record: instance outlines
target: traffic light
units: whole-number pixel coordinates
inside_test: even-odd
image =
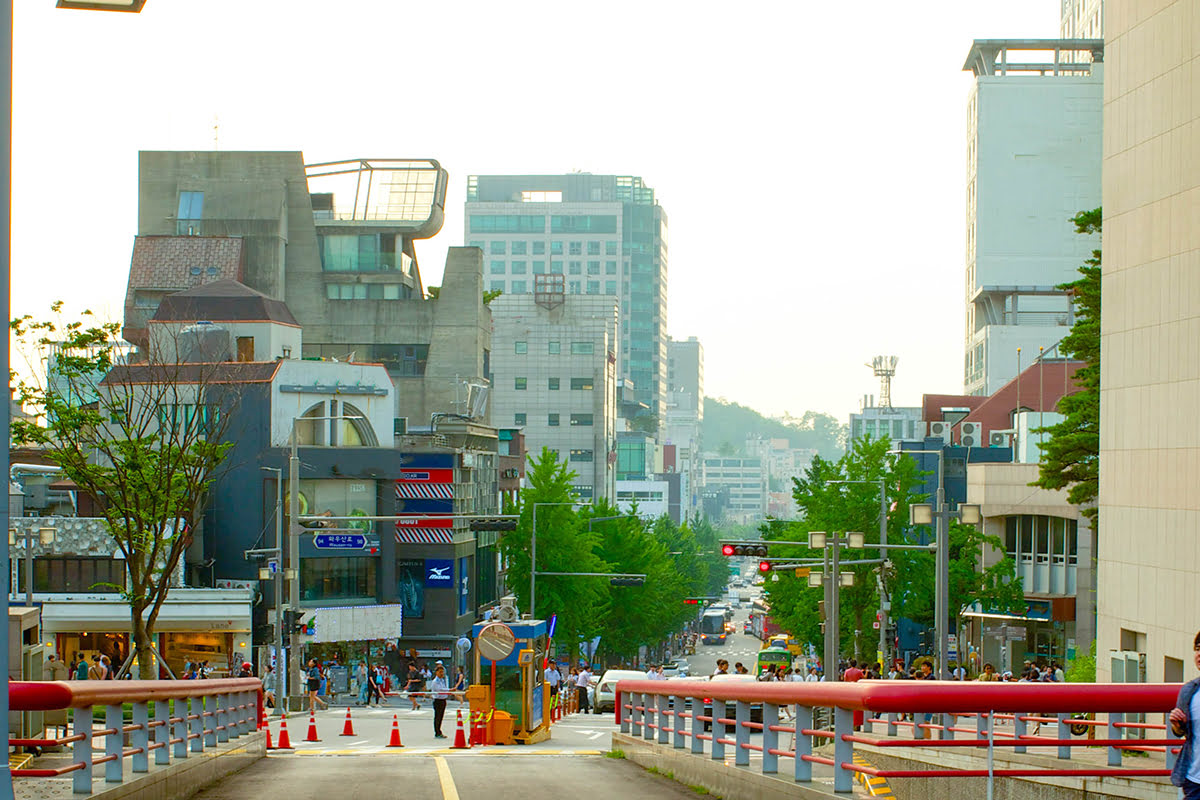
[[[722,547],[722,554],[727,557],[735,555],[735,550],[733,544],[724,544]]]
[[[683,602],[688,605],[697,605],[701,602],[696,598],[685,598]]]
[[[491,518],[476,518],[469,521],[469,529],[472,531],[515,531],[517,526],[517,519]]]
[[[641,587],[644,583],[644,578],[640,577],[610,577],[610,586],[619,587]]]
[[[767,573],[771,571],[771,564],[767,561],[760,561],[758,566],[758,570],[763,573]]]
[[[722,554],[727,557],[744,556],[751,556],[761,558],[767,556],[768,552],[768,547],[766,543],[758,542],[729,542],[722,545]]]

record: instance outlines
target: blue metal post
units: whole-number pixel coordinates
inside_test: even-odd
[[[122,730],[124,722],[121,704],[105,706],[105,727],[109,729],[115,729],[116,733],[105,734],[105,756],[117,755],[115,759],[108,761],[105,765],[105,781],[109,783],[119,783],[123,781],[123,761],[122,757],[124,736]]]
[[[834,791],[841,793],[851,792],[853,788],[853,773],[842,766],[843,763],[851,763],[853,759],[853,743],[845,740],[845,736],[851,735],[853,730],[853,712],[842,708],[834,708],[834,715]]]
[[[812,763],[802,757],[812,755],[812,738],[801,731],[813,728],[813,708],[808,706],[795,705],[796,732],[794,738],[795,763],[794,768],[794,780],[798,782],[812,782]]]
[[[147,702],[133,702],[132,711],[132,724],[140,727],[131,732],[131,744],[134,749],[141,749],[141,753],[135,753],[131,758],[131,771],[135,773],[144,773],[149,771],[149,732],[148,728],[149,720]],[[155,705],[159,705],[166,701],[160,700]]]
[[[83,768],[73,773],[73,793],[78,794],[92,794],[93,764],[93,743],[91,738],[93,727],[93,710],[90,705],[85,708],[77,708],[73,709],[74,721],[73,731],[75,735],[84,735],[83,739],[72,744],[72,758],[74,762],[85,764]]]
[[[748,748],[750,732],[746,724],[750,721],[750,702],[738,700],[735,706],[735,717],[736,725],[734,738],[735,742],[735,766],[748,766],[750,753]]]
[[[763,703],[763,709],[762,770],[763,774],[773,774],[778,772],[778,756],[769,751],[779,749],[779,732],[770,729],[779,724],[779,706],[771,703]]]
[[[154,743],[163,745],[155,750],[155,765],[161,765],[170,764],[169,740],[171,737],[170,712],[171,700],[163,699],[155,702],[155,722],[160,723],[154,730]]]

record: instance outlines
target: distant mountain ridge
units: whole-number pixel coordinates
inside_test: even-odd
[[[816,449],[823,458],[836,459],[844,453],[847,428],[830,415],[811,411],[788,422],[768,418],[751,408],[720,398],[705,397],[704,402],[704,418],[702,424],[703,445],[706,452],[714,453],[743,454],[747,434],[770,438],[788,439],[791,447]]]

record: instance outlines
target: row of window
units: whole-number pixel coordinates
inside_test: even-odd
[[[594,415],[589,413],[574,413],[569,415],[569,422],[570,426],[594,426]],[[514,422],[515,426],[522,427],[528,424],[527,413],[523,412],[518,412],[514,414]],[[547,425],[551,427],[556,427],[560,426],[560,414],[556,413],[550,413],[547,418]]]
[[[589,341],[574,341],[570,343],[570,355],[592,355],[594,352],[594,343]],[[516,341],[514,344],[514,352],[519,355],[528,353],[528,343],[525,341]],[[548,353],[552,355],[556,355],[561,353],[561,341],[548,341]]]
[[[383,284],[335,283],[326,285],[327,299],[348,300],[399,300],[410,299],[413,293],[409,286],[401,284]]]
[[[571,378],[569,387],[573,390],[591,391],[594,387],[593,378],[588,377],[586,378]],[[523,391],[527,389],[528,385],[528,381],[527,377],[514,377],[514,389],[518,391]],[[560,379],[557,377],[549,377],[547,388],[552,391],[560,389]]]
[[[528,282],[523,280],[515,280],[508,283],[502,280],[489,282],[489,291],[497,291],[515,295],[521,295],[530,293]],[[574,295],[584,294],[582,281],[569,281],[567,285],[567,293]],[[600,281],[587,281],[586,294],[591,295],[601,295]],[[616,295],[616,281],[606,281],[604,286],[605,290],[603,294],[611,296]]]
[[[524,275],[532,263],[532,274],[546,274],[546,262],[537,260],[530,262],[522,260],[515,260],[508,262],[501,260],[491,260],[489,266],[489,273],[495,275],[503,275],[509,273],[516,275]],[[582,261],[567,261],[567,274],[580,275],[584,269]],[[587,275],[601,275],[601,262],[596,260],[587,261]],[[563,261],[550,261],[550,274],[564,274]],[[608,275],[615,275],[617,271],[617,261],[605,261],[604,266],[604,273]]]
[[[544,241],[513,241],[493,240],[486,243],[480,240],[469,241],[469,246],[476,247],[493,255],[505,255],[510,253],[514,255],[545,255],[548,244]],[[604,242],[596,241],[570,241],[565,243],[561,240],[549,241],[549,251],[551,255],[584,255],[585,245],[587,255],[601,255],[602,251],[606,255],[615,256],[619,253],[618,243],[612,240]]]
[[[545,233],[546,217],[541,215],[502,214],[471,214],[469,218],[469,233]],[[603,234],[617,234],[617,215],[550,215],[550,233]]]

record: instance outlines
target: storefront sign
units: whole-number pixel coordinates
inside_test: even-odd
[[[425,585],[429,588],[453,588],[455,583],[453,574],[454,564],[453,559],[425,559]]]
[[[314,535],[314,546],[320,549],[364,549],[367,542],[366,536],[362,534],[338,534],[326,533]]]
[[[423,658],[448,658],[452,656],[452,651],[449,649],[433,648],[435,649],[416,649],[415,651],[417,656]]]

